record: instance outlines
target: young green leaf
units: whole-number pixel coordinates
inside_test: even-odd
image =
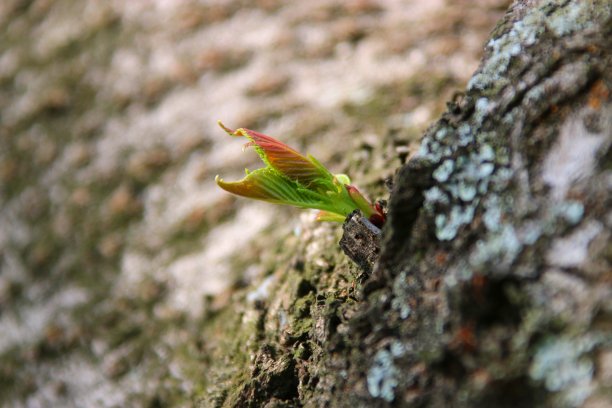
[[[251,141],[245,144],[245,148],[253,146],[266,165],[273,168],[287,177],[303,185],[309,185],[318,181],[331,178],[333,175],[315,159],[311,157],[305,157],[290,147],[271,137],[248,129],[242,128],[235,130],[228,129],[220,121],[219,124],[230,136],[246,137]]]
[[[253,146],[266,166],[251,172],[246,169],[246,176],[241,180],[233,182],[226,182],[216,175],[215,181],[224,190],[237,195],[278,204],[286,204],[301,208],[321,209],[317,220],[343,222],[346,216],[356,209],[361,210],[364,215],[380,226],[384,221],[385,215],[381,207],[372,205],[354,186],[350,185],[350,179],[344,174],[334,175],[313,157],[309,155],[305,156],[274,138],[251,130],[242,128],[235,130],[229,129],[219,122],[220,126],[231,136],[246,137],[249,141],[244,147]]]

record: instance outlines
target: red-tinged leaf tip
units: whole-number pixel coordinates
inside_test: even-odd
[[[241,128],[234,130],[228,128],[219,121],[219,126],[227,133],[233,136],[243,136],[250,140],[245,144],[244,149],[254,146],[259,155],[266,164],[274,168],[291,180],[296,181],[306,186],[315,185],[320,182],[334,177],[323,166],[310,157],[306,157],[287,145],[267,135],[245,128]]]
[[[241,136],[240,134],[236,134],[236,131],[225,126],[221,121],[222,120],[218,120],[217,123],[228,135],[233,136]]]
[[[239,181],[231,182],[226,182],[217,175],[215,179],[216,184],[224,190],[230,193],[249,198],[267,201],[271,201],[270,194],[264,189],[261,186],[257,179],[248,176],[253,173],[248,173],[246,177]]]
[[[369,218],[376,212],[375,208],[372,205],[359,191],[357,188],[351,185],[345,185],[348,193],[352,200],[366,217]]]

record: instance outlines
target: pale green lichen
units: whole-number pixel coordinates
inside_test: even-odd
[[[495,39],[488,41],[487,48],[491,55],[478,74],[472,77],[468,84],[468,90],[485,90],[496,84],[498,88],[505,86],[509,81],[505,75],[513,58],[517,58],[521,53],[524,48],[533,45],[538,37],[545,30],[541,23],[544,16],[537,11],[526,16],[519,21],[515,22],[509,31],[503,35]]]
[[[524,48],[531,47],[547,28],[559,37],[579,30],[583,30],[594,25],[594,21],[609,18],[610,7],[598,6],[592,3],[603,3],[599,1],[592,2],[588,1],[568,2],[560,8],[557,1],[549,0],[539,7],[530,10],[529,14],[525,16],[519,21],[515,22],[507,32],[495,39],[490,40],[486,47],[491,55],[484,66],[468,83],[468,90],[487,90],[495,85],[498,90],[509,83],[506,73],[513,59],[519,58]],[[594,18],[596,12],[608,13],[606,16]],[[476,107],[477,111],[485,106],[483,102]]]
[[[408,302],[412,295],[410,288],[407,282],[408,277],[408,273],[406,271],[402,271],[398,277],[394,280],[393,287],[393,294],[394,296],[391,302],[391,307],[399,313],[401,319],[407,319],[410,315],[412,313],[412,309]]]
[[[479,153],[480,155],[480,160],[484,162],[490,162],[494,160],[495,158],[495,151],[490,145],[486,144],[485,144],[480,147]]]
[[[472,122],[463,123],[457,128],[446,126],[439,129],[431,136],[425,138],[420,154],[437,164],[432,176],[439,184],[425,191],[425,208],[432,214],[438,240],[451,240],[456,237],[460,228],[473,222],[477,209],[481,208],[484,224],[490,234],[478,244],[471,257],[472,266],[480,268],[501,256],[504,265],[510,266],[525,246],[538,241],[540,230],[515,228],[502,222],[503,214],[511,212],[514,208],[511,198],[502,200],[497,194],[507,189],[514,176],[510,163],[510,153],[508,147],[491,145],[490,141],[496,138],[495,132],[482,131],[481,127],[494,107],[491,99],[482,95],[474,101],[474,113]],[[518,58],[524,48],[533,45],[545,29],[541,24],[545,11],[545,7],[535,10],[511,26],[506,33],[489,42],[490,57],[477,75],[473,77],[467,90],[484,90],[495,84],[503,84],[508,66],[513,58]],[[569,210],[569,219],[578,219],[581,215],[577,206]],[[462,203],[448,207],[451,198]],[[516,118],[507,116],[508,125],[512,125]],[[482,206],[481,199],[487,197]],[[459,149],[461,153],[455,158]]]
[[[486,228],[490,231],[499,231],[501,224],[501,219],[502,213],[500,205],[501,205],[501,198],[497,195],[489,195],[484,202],[485,210],[483,216],[483,221]]]
[[[558,228],[566,226],[575,226],[583,219],[584,213],[584,204],[576,200],[564,200],[550,206],[547,210],[544,221],[542,225],[543,231],[546,235],[552,235]]]
[[[461,226],[468,224],[473,220],[475,209],[475,205],[460,206],[462,205],[456,205],[452,207],[449,215],[443,214],[437,214],[435,218],[436,230],[436,235],[438,239],[443,241],[452,239],[456,236],[459,229]]]
[[[459,126],[458,131],[458,145],[461,146],[466,146],[473,142],[473,130],[469,124],[465,123],[464,123]]]
[[[433,178],[442,183],[446,181],[450,176],[454,168],[454,162],[449,159],[443,161],[441,165],[433,172]]]
[[[541,225],[537,222],[533,221],[527,221],[523,226],[521,232],[521,240],[524,244],[529,246],[535,244],[542,235],[543,233],[543,229]]]
[[[451,149],[446,150],[442,149],[440,143],[427,138],[422,141],[417,156],[427,158],[434,162],[438,162],[446,153],[451,154]]]
[[[499,191],[506,187],[511,180],[514,174],[512,170],[506,167],[502,167],[495,172],[492,176],[492,181],[496,186],[496,190]]]
[[[496,194],[489,194],[483,201],[484,210],[482,220],[489,233],[485,239],[479,241],[470,257],[470,265],[477,270],[481,270],[486,266],[495,263],[496,269],[507,269],[525,247],[533,245],[543,236],[551,236],[565,223],[571,225],[576,225],[582,220],[584,213],[584,206],[580,201],[570,200],[559,203],[550,207],[543,223],[537,223],[529,220],[516,227],[502,221],[502,215],[513,207],[512,202],[512,197],[508,196],[503,198]]]
[[[474,142],[474,136],[475,130],[464,124],[456,132],[444,127],[444,132],[437,131],[434,137],[438,139],[442,133],[449,139],[439,141],[452,143],[450,135],[456,135],[455,141],[459,146],[454,145],[448,146],[427,138],[423,141],[424,153],[428,159],[440,161],[442,157],[446,156],[433,172],[433,178],[441,184],[432,187],[425,192],[425,208],[434,214],[437,238],[441,240],[450,240],[454,238],[461,227],[472,222],[481,197],[486,195],[493,179],[497,166],[495,149],[483,139],[478,149],[469,149]],[[451,160],[449,152],[453,152],[462,147],[472,150]],[[464,205],[455,205],[450,208],[446,208],[450,197],[461,201]],[[509,175],[502,172],[503,176],[500,181],[506,184]],[[431,150],[437,147],[439,151]]]
[[[462,201],[467,202],[471,201],[475,198],[477,194],[477,190],[476,186],[473,182],[469,181],[461,181],[458,186],[458,196]]]
[[[574,200],[567,200],[553,207],[553,211],[557,217],[559,217],[563,219],[572,225],[576,225],[582,218],[584,214],[584,206],[581,202]]]
[[[406,350],[404,345],[398,341],[394,341],[388,349],[385,348],[378,351],[374,357],[374,362],[368,371],[367,380],[367,385],[370,395],[376,398],[381,398],[391,403],[395,398],[395,389],[399,384],[402,373],[400,369],[395,365],[394,360],[401,357],[405,354]]]
[[[602,18],[609,19],[611,7],[596,7],[596,3],[602,3],[597,1],[579,1],[577,2],[571,2],[566,7],[558,8],[548,16],[545,22],[548,28],[552,30],[557,36],[563,36],[576,31],[582,31],[595,26],[595,22],[603,17],[596,17],[596,13],[604,13],[607,15]]]
[[[436,186],[435,186],[427,190],[424,194],[427,207],[428,205],[428,209],[433,210],[433,205],[438,204],[447,204],[450,202],[448,196],[443,190]]]
[[[569,407],[578,407],[590,396],[593,388],[591,382],[594,372],[594,364],[587,354],[593,350],[601,341],[591,336],[572,339],[568,338],[556,338],[547,341],[538,348],[534,356],[529,372],[530,377],[534,380],[543,382],[548,391],[558,393],[562,404]]]
[[[483,163],[479,166],[478,171],[478,179],[485,179],[492,174],[496,166],[492,163]]]
[[[445,139],[445,138],[448,133],[448,132],[447,128],[440,128],[436,133],[434,137],[435,137],[435,139],[440,141]]]
[[[480,124],[482,124],[484,120],[492,110],[490,105],[489,98],[481,97],[476,101],[475,106],[475,115],[476,121]]]
[[[510,266],[522,249],[523,245],[519,238],[515,229],[511,224],[502,224],[499,231],[486,239],[477,242],[475,251],[470,255],[470,264],[474,269],[479,270],[488,265],[495,263],[497,268]]]
[[[476,111],[479,117],[474,120],[475,124],[463,123],[457,129],[447,125],[424,138],[418,155],[437,165],[432,174],[433,179],[439,183],[425,191],[425,208],[433,217],[436,229],[436,237],[441,241],[453,240],[461,227],[472,222],[481,198],[487,195],[492,184],[500,184],[494,189],[499,190],[505,187],[512,176],[512,171],[504,166],[509,164],[508,151],[494,148],[489,142],[497,135],[491,132],[481,132],[480,127],[490,108],[490,101],[486,98],[479,98],[476,103]],[[451,198],[462,203],[449,207]],[[454,158],[458,150],[462,150],[458,156]]]

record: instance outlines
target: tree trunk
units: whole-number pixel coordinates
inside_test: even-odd
[[[462,84],[476,65],[480,42],[510,0],[434,1],[150,1],[0,1],[0,261],[0,406],[129,407],[187,406],[216,407],[389,407],[607,406],[612,390],[610,233],[611,141],[612,119],[610,57],[611,13],[609,0],[517,0],[491,35],[482,63],[465,92],[449,103],[447,112],[424,133],[420,152],[396,173],[388,206],[389,217],[382,233],[355,212],[343,227],[315,222],[311,213],[292,221],[292,212],[231,199],[216,188],[213,175],[239,174],[248,162],[214,125],[219,118],[232,126],[254,128],[305,149],[354,178],[371,196],[385,194],[384,179],[400,166],[430,117],[442,111],[440,100]]]
[[[335,280],[352,276],[334,269],[335,259],[317,259],[326,243],[319,240],[315,250],[304,245],[290,264],[274,294],[243,307],[242,319],[234,325],[245,334],[250,323],[256,334],[227,342],[235,347],[252,347],[252,361],[236,361],[227,353],[219,355],[213,372],[221,373],[201,406],[266,406],[353,407],[414,406],[442,407],[455,406],[604,406],[609,402],[612,364],[611,348],[612,300],[609,238],[612,221],[610,198],[612,123],[610,52],[611,19],[609,1],[516,1],[493,32],[481,64],[464,93],[448,104],[448,111],[425,133],[419,153],[398,172],[389,204],[389,220],[383,231],[382,254],[371,275],[350,270],[358,284],[354,292],[330,292]]]

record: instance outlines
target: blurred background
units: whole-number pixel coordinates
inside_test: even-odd
[[[460,92],[477,66],[488,35],[509,4],[509,0],[356,0],[352,1],[202,0],[1,0],[0,5],[0,303],[0,406],[159,406],[185,404],[206,388],[207,355],[201,349],[203,325],[211,308],[231,307],[231,292],[260,279],[265,272],[261,259],[273,259],[268,249],[291,237],[297,241],[314,214],[234,198],[214,185],[216,173],[228,180],[241,179],[245,167],[260,167],[255,152],[242,152],[242,141],[228,137],[215,124],[220,118],[228,127],[245,127],[264,132],[318,158],[334,172],[346,172],[370,198],[387,198],[383,181],[417,148],[421,132],[438,117],[455,92]]]

